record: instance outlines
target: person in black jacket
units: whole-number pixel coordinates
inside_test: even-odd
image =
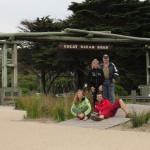
[[[104,77],[102,69],[100,69],[100,65],[98,59],[95,58],[95,60],[94,58],[91,64],[91,70],[89,71],[88,78],[88,85],[90,88],[92,93],[93,99],[93,108],[95,105],[97,92],[100,91],[102,91],[102,86],[104,79]]]
[[[103,87],[104,97],[108,99],[113,103],[115,100],[115,84],[116,80],[118,77],[119,76],[118,71],[114,63],[110,62],[109,60],[109,56],[106,54],[104,54],[103,57],[103,62],[100,66],[100,68],[102,68],[104,76],[104,80]]]

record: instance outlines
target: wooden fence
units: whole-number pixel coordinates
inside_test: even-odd
[[[134,103],[138,102],[137,101],[137,100],[140,101],[147,100],[145,101],[150,101],[150,96],[142,96],[136,95],[136,91],[134,89],[133,91],[132,89],[131,94],[130,96],[120,96],[120,98],[122,98],[124,100],[130,100]]]

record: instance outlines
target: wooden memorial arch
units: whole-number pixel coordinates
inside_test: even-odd
[[[136,43],[142,45],[144,49],[145,47],[146,53],[146,70],[147,74],[146,81],[148,87],[150,84],[150,56],[149,52],[150,48],[150,38],[144,38],[114,34],[109,31],[91,31],[68,28],[61,32],[36,32],[4,33],[0,33],[0,49],[1,55],[2,77],[2,85],[0,91],[0,102],[1,104],[5,104],[7,100],[7,97],[14,97],[14,96],[19,94],[18,82],[17,75],[17,49],[18,41],[56,41],[60,42],[59,47],[61,49],[90,49],[105,50],[110,49],[111,45],[114,44],[123,44]],[[11,87],[8,87],[8,68],[10,68],[11,72]]]

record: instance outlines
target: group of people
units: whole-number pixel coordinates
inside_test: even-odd
[[[118,71],[114,63],[110,62],[109,60],[109,56],[106,54],[104,54],[102,60],[103,58],[103,62],[101,65],[98,60],[99,59],[94,59],[91,64],[91,69],[88,76],[88,84],[91,89],[93,97],[93,100],[97,99],[96,98],[96,93],[102,89],[103,87],[104,97],[108,99],[112,102],[116,101],[115,100],[115,83],[118,77],[119,76]],[[95,104],[95,101],[94,102]]]
[[[74,97],[74,100],[71,109],[71,113],[75,116],[81,120],[86,120],[90,117],[92,118],[90,119],[97,121],[114,116],[119,108],[121,108],[124,112],[126,117],[128,117],[128,111],[126,106],[122,99],[116,99],[115,101],[115,83],[117,79],[118,75],[119,77],[118,71],[115,65],[109,61],[109,56],[106,54],[104,54],[102,60],[103,58],[103,62],[101,65],[98,60],[99,59],[94,58],[91,64],[91,70],[89,71],[88,80],[88,85],[90,88],[92,93],[93,99],[93,104],[92,106],[90,102],[86,96],[83,90],[81,90],[81,89],[77,91]],[[93,113],[91,113],[92,111],[93,109]]]

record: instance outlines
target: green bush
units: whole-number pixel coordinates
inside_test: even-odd
[[[31,91],[30,89],[22,87],[21,90],[22,94],[25,95],[29,95]]]
[[[69,92],[69,91],[73,90],[73,81],[72,77],[67,77],[69,76],[65,77],[60,77],[62,76],[58,77],[57,77],[53,83],[52,87],[53,89],[53,91],[52,91],[54,94],[59,93]]]
[[[19,82],[18,81],[19,85],[20,89],[21,88],[23,96],[24,95],[29,95],[31,91],[37,91],[39,86],[37,80],[37,76],[33,74],[19,74],[18,80]]]
[[[121,85],[117,85],[116,83],[115,87],[115,91],[116,95],[123,96],[127,96],[128,94],[128,93]]]
[[[136,128],[142,126],[144,124],[148,123],[148,122],[150,118],[150,112],[146,112],[138,113],[135,112],[131,114],[131,123],[133,128]]]

